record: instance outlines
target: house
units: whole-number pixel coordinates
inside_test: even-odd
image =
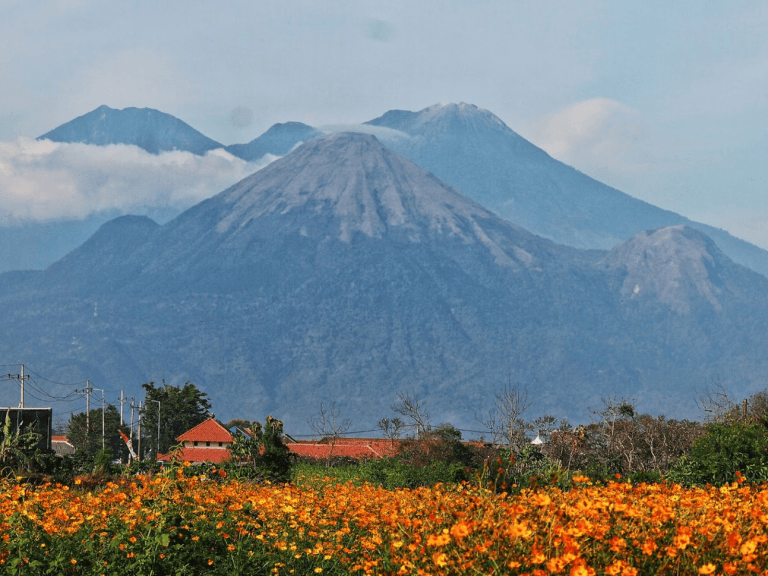
[[[232,434],[223,426],[216,421],[213,415],[208,419],[175,439],[183,445],[179,451],[171,454],[159,454],[158,461],[170,461],[174,459],[197,463],[207,462],[220,463],[229,458],[229,450],[234,440]]]
[[[57,456],[62,456],[66,454],[74,454],[76,451],[76,449],[72,443],[68,439],[65,435],[52,435],[51,438],[51,447]]]
[[[231,446],[237,434],[251,435],[252,431],[233,428],[228,430],[212,417],[176,438],[184,445],[180,450],[171,454],[160,454],[157,459],[161,461],[181,460],[193,463],[211,462],[220,463],[229,458]],[[400,446],[401,440],[339,437],[333,441],[328,437],[318,441],[298,441],[287,435],[283,435],[283,440],[289,451],[297,455],[320,459],[332,456],[349,457],[357,459],[368,458],[380,458],[394,455]]]

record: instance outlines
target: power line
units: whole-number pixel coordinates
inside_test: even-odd
[[[39,379],[44,380],[50,383],[65,386],[74,386],[81,385],[86,381],[81,381],[69,383],[60,382],[52,380],[41,375],[33,371],[28,369],[27,371],[31,374],[33,374],[39,378]]]

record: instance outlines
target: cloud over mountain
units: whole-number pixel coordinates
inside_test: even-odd
[[[608,98],[594,98],[579,102],[557,111],[532,124],[529,129],[531,139],[553,157],[567,164],[577,166],[597,178],[625,189],[626,181],[641,170],[647,169],[652,160],[657,165],[659,159],[655,158],[651,145],[651,128],[641,112],[622,103]]]
[[[166,207],[184,209],[212,195],[270,163],[276,157],[267,156],[255,162],[246,162],[221,149],[210,151],[203,156],[177,151],[151,154],[133,145],[117,145],[99,146],[75,143],[59,143],[22,137],[12,141],[0,142],[0,224],[10,224],[16,221],[45,221],[66,218],[83,218],[89,215],[116,210],[126,213],[140,211],[145,208]]]

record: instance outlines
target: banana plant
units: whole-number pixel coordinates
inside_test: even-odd
[[[9,409],[7,410],[3,427],[2,440],[0,440],[0,473],[13,472],[23,468],[28,468],[32,461],[28,454],[29,454],[39,440],[41,435],[32,431],[13,430]]]

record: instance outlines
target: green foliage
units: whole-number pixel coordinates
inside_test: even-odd
[[[481,469],[476,474],[476,480],[481,487],[488,488],[496,492],[503,491],[508,492],[525,487],[556,486],[564,487],[570,483],[570,473],[563,469],[559,461],[552,460],[545,455],[536,447],[530,444],[517,451],[506,449],[500,450],[486,458]]]
[[[762,424],[752,424],[741,422],[736,422],[731,424],[715,423],[708,426],[706,434],[697,440],[687,455],[680,459],[675,467],[668,473],[667,478],[672,481],[688,485],[712,484],[719,485],[734,481],[738,472],[747,480],[753,482],[768,481],[768,433]]]
[[[21,471],[30,471],[34,466],[35,457],[39,455],[35,448],[42,435],[31,429],[23,429],[13,430],[9,409],[5,416],[0,443],[0,475],[15,474]]]
[[[358,468],[361,479],[378,484],[387,489],[404,488],[416,488],[422,486],[432,486],[438,483],[455,483],[466,479],[465,465],[456,462],[436,461],[423,466],[417,466],[411,465],[397,458],[382,458],[374,460],[368,460],[361,462]]]
[[[116,407],[110,404],[106,406],[102,421],[102,408],[90,410],[89,424],[85,412],[70,415],[67,438],[79,451],[83,451],[90,456],[95,456],[102,448],[102,423],[103,421],[104,447],[109,449],[114,458],[118,458],[122,461],[128,461],[128,449],[118,432],[118,428],[128,435],[130,431],[129,426],[120,426],[120,415]]]
[[[283,422],[268,415],[263,429],[259,421],[254,421],[249,427],[252,433],[251,437],[240,434],[236,435],[230,451],[230,459],[233,463],[238,465],[240,469],[234,468],[239,476],[246,474],[250,477],[257,477],[267,479],[271,481],[287,481],[290,475],[291,462],[289,450],[282,441],[283,431]]]
[[[424,467],[436,462],[442,462],[448,464],[458,464],[464,467],[473,465],[473,451],[461,441],[461,432],[450,425],[441,425],[435,429],[424,432],[416,438],[407,439],[401,443],[396,458],[402,462],[417,468]]]
[[[412,489],[423,486],[432,486],[438,483],[456,483],[466,479],[466,470],[464,466],[458,463],[434,462],[424,466],[415,466],[404,462],[396,457],[387,457],[379,459],[363,460],[356,464],[343,464],[329,467],[325,463],[304,461],[294,466],[291,475],[292,481],[298,481],[302,478],[311,478],[319,475],[330,478],[338,482],[352,482],[356,484],[366,482],[379,485],[386,489],[408,488]]]
[[[142,446],[143,452],[151,449],[153,456],[157,454],[158,408],[160,419],[160,429],[159,452],[166,453],[177,443],[176,438],[185,432],[209,418],[211,405],[205,392],[200,391],[192,382],[186,382],[183,387],[168,385],[163,382],[161,387],[156,387],[154,382],[141,384],[146,392],[142,411],[143,425],[143,435]]]

